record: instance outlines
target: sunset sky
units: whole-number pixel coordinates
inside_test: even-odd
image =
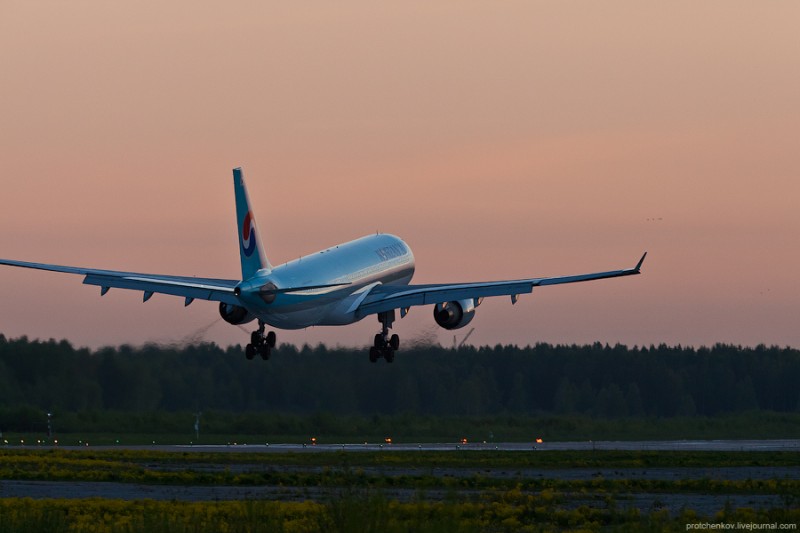
[[[642,276],[533,290],[512,307],[508,298],[487,299],[459,338],[475,326],[470,344],[600,343],[706,345],[716,343],[800,345],[800,3],[785,1],[572,2],[385,2],[40,1],[7,0],[0,4],[0,252],[2,258],[154,273],[233,278],[240,276],[231,169],[243,166],[268,256],[274,265],[375,231],[397,234],[411,246],[417,261],[416,283],[478,281],[579,273],[630,267],[648,250]],[[80,346],[204,339],[225,345],[247,342],[247,333],[220,320],[216,304],[158,295],[143,305],[141,293],[113,289],[103,298],[77,276],[0,267],[0,332],[8,337],[65,338]],[[372,316],[352,326],[277,332],[279,342],[366,345],[379,327]],[[450,346],[454,333],[436,328],[430,307],[419,307],[394,326],[403,341],[430,335]]]

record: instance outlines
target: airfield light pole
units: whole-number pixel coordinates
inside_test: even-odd
[[[453,348],[456,349],[460,349],[466,342],[472,333],[473,333],[475,329],[474,327],[470,329],[470,330],[464,337],[459,344],[457,341],[457,336],[454,335],[453,344]]]
[[[48,438],[52,438],[52,413],[48,411],[47,416],[47,432]]]
[[[196,436],[196,440],[199,440],[200,419],[202,413],[198,411],[195,415],[195,419],[194,428]]]

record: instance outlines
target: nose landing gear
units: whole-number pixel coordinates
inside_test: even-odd
[[[393,362],[395,353],[399,348],[400,341],[398,335],[394,334],[390,337],[388,331],[395,319],[395,313],[393,309],[392,311],[378,313],[378,319],[382,326],[382,332],[375,335],[373,345],[369,351],[369,356],[370,362],[374,363],[380,358],[384,358],[388,364]]]
[[[269,331],[265,336],[265,322],[258,320],[259,328],[251,334],[251,343],[247,344],[245,350],[246,359],[251,360],[258,354],[265,360],[269,359],[272,348],[274,348],[276,344],[276,335],[274,331]]]

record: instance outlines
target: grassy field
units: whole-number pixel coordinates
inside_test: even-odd
[[[616,508],[613,498],[605,498],[603,507],[583,505],[573,509],[562,508],[563,496],[557,493],[528,495],[516,490],[472,502],[451,501],[441,502],[419,501],[404,503],[389,500],[378,493],[350,493],[325,503],[248,501],[242,502],[173,502],[104,500],[0,500],[0,532],[63,532],[126,533],[130,532],[173,533],[205,531],[216,532],[364,532],[541,532],[572,531],[576,532],[685,531],[688,525],[706,522],[733,524],[798,524],[798,510],[778,509],[755,511],[751,509],[725,509],[708,519],[688,509],[673,517],[666,509],[644,513]]]
[[[548,441],[653,440],[706,439],[800,439],[800,413],[749,412],[717,417],[681,417],[659,418],[650,417],[596,418],[575,415],[545,416],[442,417],[401,415],[368,417],[355,415],[337,416],[325,413],[310,415],[208,412],[201,419],[199,439],[193,430],[195,418],[194,413],[130,413],[110,411],[56,414],[54,418],[54,437],[46,439],[46,424],[36,431],[5,431],[2,439],[10,445],[19,445],[22,440],[29,446],[45,440],[50,444],[55,437],[63,445],[82,445],[88,442],[93,445],[197,444],[227,444],[304,443],[314,437],[321,443],[362,442],[379,443],[389,436],[396,442],[457,442],[464,438],[471,442],[534,442],[538,437]],[[38,417],[46,421],[44,412]]]
[[[264,453],[242,452],[218,453],[187,449],[179,451],[133,450],[122,449],[116,450],[74,450],[19,448],[0,449],[0,470],[16,465],[45,465],[49,467],[69,466],[76,472],[98,472],[103,466],[119,471],[132,467],[137,468],[152,464],[180,466],[244,464],[248,465],[353,467],[478,468],[486,467],[563,469],[568,468],[680,468],[775,467],[800,467],[800,458],[796,452],[665,451],[572,451],[522,452],[483,450],[457,451],[395,451],[388,448],[384,451],[305,453]]]
[[[465,531],[685,531],[687,525],[704,522],[797,524],[800,519],[800,484],[797,454],[782,452],[642,452],[602,451],[500,452],[496,451],[444,452],[406,451],[303,453],[238,453],[170,452],[114,450],[3,449],[0,453],[0,480],[23,480],[55,484],[69,493],[74,482],[102,483],[109,498],[62,497],[43,499],[0,497],[0,533],[14,531],[128,532],[149,531],[293,531]],[[166,486],[223,487],[280,487],[280,497],[269,499],[239,498],[228,501],[196,501],[114,498],[116,487],[130,485],[151,487]],[[788,475],[754,478],[750,475],[763,469],[778,469]],[[563,475],[578,470],[585,476]],[[655,476],[642,476],[647,472],[662,472]]]

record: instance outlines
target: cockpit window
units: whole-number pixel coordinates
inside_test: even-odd
[[[401,244],[393,244],[393,245],[382,247],[375,250],[375,253],[380,257],[382,261],[387,261],[391,259],[405,255],[408,252],[405,246]]]

